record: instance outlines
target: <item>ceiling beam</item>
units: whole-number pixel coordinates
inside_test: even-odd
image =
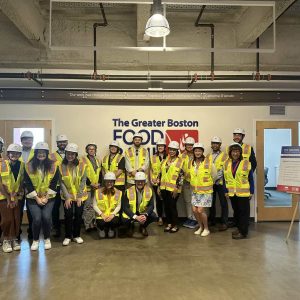
[[[141,47],[149,45],[147,44],[150,40],[150,36],[149,38],[145,33],[145,28],[147,21],[150,16],[150,9],[151,7],[149,5],[139,4],[137,6],[137,14],[136,12],[137,18],[137,47]]]

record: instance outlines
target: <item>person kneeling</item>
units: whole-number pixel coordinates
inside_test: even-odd
[[[155,213],[153,212],[154,206],[153,192],[149,185],[146,184],[146,176],[144,172],[137,172],[135,175],[135,185],[126,190],[123,200],[123,209],[122,220],[123,224],[127,227],[129,231],[129,235],[132,235],[132,229],[134,226],[134,222],[138,222],[140,226],[140,231],[144,237],[148,236],[147,227],[150,223],[156,221],[157,217]]]
[[[104,184],[105,186],[96,190],[93,201],[93,207],[97,215],[96,220],[97,227],[99,231],[99,237],[102,238],[108,237],[109,238],[113,238],[117,235],[115,231],[118,226],[119,222],[119,213],[121,205],[122,192],[114,187],[116,177],[113,172],[107,172],[104,177]]]

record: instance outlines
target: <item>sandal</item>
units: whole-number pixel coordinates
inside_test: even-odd
[[[172,227],[169,223],[168,226],[164,228],[164,232],[171,232],[169,231],[173,228]]]
[[[179,231],[179,228],[177,227],[172,227],[169,232],[171,233],[175,233]]]

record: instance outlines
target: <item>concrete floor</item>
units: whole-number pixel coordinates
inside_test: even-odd
[[[169,299],[173,300],[198,299],[252,299],[299,299],[300,291],[300,249],[299,224],[295,224],[289,243],[285,243],[284,239],[288,229],[288,223],[264,223],[251,226],[250,239],[237,241],[231,239],[231,230],[212,234],[206,238],[195,236],[192,230],[183,228],[176,234],[163,233],[161,229],[154,224],[149,228],[150,236],[145,239],[135,238],[131,239],[97,240],[97,234],[83,235],[85,243],[81,245],[72,244],[68,247],[62,247],[60,242],[53,241],[53,248],[46,252],[41,248],[36,254],[31,252],[27,241],[23,241],[21,253],[0,254],[0,299],[73,299]]]

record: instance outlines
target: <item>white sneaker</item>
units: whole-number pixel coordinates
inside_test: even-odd
[[[64,245],[62,246],[68,246],[70,244],[71,240],[72,239],[66,238],[65,238],[62,244]]]
[[[208,236],[210,233],[211,232],[207,229],[204,229],[202,233],[201,234],[202,237]]]
[[[2,246],[3,252],[8,253],[12,252],[13,250],[11,245],[11,241],[9,240],[3,240],[3,244]]]
[[[38,250],[39,246],[39,240],[35,241],[34,239],[31,246],[31,250],[34,251]]]
[[[44,246],[45,250],[47,250],[51,249],[51,243],[50,239],[45,239],[44,242]]]
[[[196,235],[200,235],[202,233],[203,229],[202,227],[198,227],[200,228],[193,233]]]
[[[12,246],[14,251],[20,251],[21,250],[21,246],[18,240],[19,239],[14,239],[12,242]]]
[[[79,244],[82,244],[84,242],[82,238],[81,237],[77,237],[73,239],[73,241]]]

